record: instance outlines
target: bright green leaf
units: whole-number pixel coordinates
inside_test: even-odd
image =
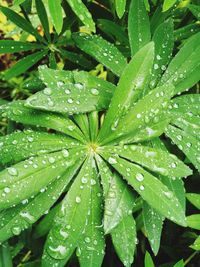
[[[151,37],[150,27],[149,18],[143,0],[132,0],[130,5],[128,19],[128,29],[129,39],[132,55],[132,56],[137,52],[150,41]]]
[[[118,76],[120,76],[124,69],[126,65],[126,59],[116,47],[101,37],[97,35],[92,35],[81,33],[73,33],[72,37],[78,47],[86,53],[90,55],[96,59],[98,61],[103,64],[115,74]]]

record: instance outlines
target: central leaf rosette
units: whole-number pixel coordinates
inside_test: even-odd
[[[21,124],[28,125],[32,129],[11,134],[0,139],[1,152],[0,156],[1,164],[6,167],[0,174],[0,207],[6,211],[2,215],[0,237],[1,242],[29,227],[54,205],[50,212],[55,210],[54,220],[46,242],[43,258],[44,266],[63,266],[76,249],[80,261],[88,262],[91,257],[96,258],[97,264],[101,264],[103,258],[105,245],[104,234],[111,234],[114,243],[118,242],[119,236],[125,227],[134,241],[132,245],[134,250],[136,235],[135,223],[132,213],[138,201],[143,200],[144,222],[150,220],[149,216],[155,216],[162,227],[162,222],[166,218],[182,226],[186,226],[185,213],[185,203],[177,192],[185,192],[181,178],[192,174],[191,170],[175,156],[169,153],[160,138],[171,120],[168,109],[171,98],[175,95],[174,87],[170,81],[162,84],[150,91],[149,86],[154,56],[154,43],[149,43],[137,52],[123,71],[117,86],[82,71],[62,71],[54,70],[43,67],[39,68],[40,77],[46,88],[30,97],[25,101],[17,101],[1,107],[2,115]],[[158,253],[159,241],[153,245],[154,252]],[[132,262],[132,258],[128,260],[127,266]]]

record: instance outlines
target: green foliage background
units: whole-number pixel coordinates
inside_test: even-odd
[[[200,4],[199,0],[189,1],[146,1],[140,0],[92,1],[70,0],[62,1],[16,0],[12,3],[1,1],[0,23],[2,27],[0,50],[2,62],[0,112],[1,119],[0,156],[0,240],[0,266],[79,266],[83,267],[118,266],[172,267],[199,266],[200,240],[198,236],[200,228],[200,196],[199,192],[200,146],[199,136],[200,120],[199,82],[200,78],[200,35],[199,30]]]

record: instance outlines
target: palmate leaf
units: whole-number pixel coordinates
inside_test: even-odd
[[[188,166],[187,166],[174,155],[171,154],[160,149],[148,147],[149,146],[135,145],[124,145],[123,147],[117,146],[108,146],[103,150],[107,151],[112,154],[117,154],[121,157],[128,159],[128,160],[136,163],[152,171],[166,176],[177,177],[182,177],[190,175],[192,172]]]
[[[122,17],[124,14],[126,6],[126,0],[115,0],[115,6],[116,12],[119,18],[123,18]]]
[[[152,77],[150,85],[152,88],[156,86],[158,81],[161,76],[162,72],[164,72],[169,61],[171,56],[174,44],[173,20],[170,18],[159,25],[156,30],[152,38],[155,44],[155,56],[154,63],[152,71]]]
[[[77,1],[79,0],[66,0],[71,7],[73,11],[78,17],[82,22],[90,31],[94,32],[96,31],[95,26],[95,24],[92,18],[92,16],[90,12],[89,12],[87,8],[82,1],[83,0]]]
[[[0,146],[1,150],[0,159],[0,164],[16,163],[29,157],[57,151],[62,149],[66,151],[65,153],[67,154],[69,148],[75,147],[79,147],[82,145],[78,141],[65,135],[57,134],[51,134],[43,132],[39,132],[28,130],[22,132],[16,132],[11,134],[4,137],[0,137]]]
[[[188,227],[192,228],[193,229],[200,230],[200,214],[192,214],[194,215],[187,216],[187,223]]]
[[[50,13],[53,24],[57,33],[60,34],[61,30],[62,30],[63,20],[62,11],[61,0],[53,1],[55,0],[48,0],[49,11]]]
[[[45,50],[37,52],[27,56],[24,58],[20,60],[12,67],[6,71],[4,76],[7,80],[15,76],[17,76],[23,73],[35,64],[45,56],[47,55],[48,51],[46,48]]]
[[[173,192],[172,192],[154,176],[139,166],[135,164],[129,162],[115,155],[101,151],[101,155],[128,181],[128,182],[142,197],[146,202],[154,208],[161,214],[167,218],[183,226],[186,226],[186,223],[183,209],[177,198],[175,196]]]
[[[123,218],[132,213],[132,209],[134,205],[135,199],[135,197],[133,193],[128,186],[121,178],[117,173],[112,173],[108,166],[104,163],[100,157],[97,157],[97,162],[98,166],[105,195],[104,219],[104,230],[105,234],[107,234],[112,231],[112,229],[116,227],[123,219]]]
[[[183,151],[184,153],[197,169],[200,170],[200,157],[199,153],[200,147],[200,142],[198,139],[191,135],[185,132],[180,129],[173,126],[169,125],[166,130],[166,134],[179,148],[179,149]]]
[[[64,264],[69,258],[78,245],[78,241],[81,239],[81,235],[85,228],[86,223],[90,209],[91,203],[91,199],[92,183],[95,187],[93,176],[94,168],[92,164],[93,160],[91,157],[86,160],[74,182],[67,195],[62,202],[60,209],[55,217],[54,224],[48,236],[43,257],[43,266],[47,266],[52,265],[57,263],[57,266],[63,266]]]
[[[97,35],[92,35],[81,33],[75,33],[71,35],[73,39],[74,40],[76,45],[82,50],[93,57],[98,61],[103,64],[115,74],[118,76],[120,76],[124,69],[126,65],[126,59],[116,47],[101,37]]]
[[[18,204],[23,200],[35,195],[41,190],[43,191],[48,184],[60,178],[64,171],[75,163],[75,161],[71,155],[76,154],[80,154],[80,159],[83,151],[75,149],[71,149],[67,154],[65,150],[44,155],[36,157],[32,157],[24,161],[22,161],[0,172],[0,190],[1,194],[0,201],[0,208],[1,210],[12,206]]]
[[[143,214],[143,220],[146,233],[152,249],[155,255],[157,255],[160,245],[160,240],[161,236],[164,217],[158,213],[158,212],[145,202],[144,201],[143,207],[143,211],[142,216]]]
[[[82,239],[79,243],[76,253],[79,259],[80,265],[82,267],[100,267],[102,263],[104,255],[105,244],[103,228],[102,221],[102,213],[101,215],[102,207],[102,191],[98,180],[98,176],[95,170],[93,180],[91,180],[93,185],[95,182],[95,186],[92,186],[91,193],[91,199],[90,210],[87,223],[84,230],[82,235]]]
[[[36,43],[31,43],[18,41],[8,40],[0,40],[0,54],[3,53],[13,53],[22,51],[26,51],[34,49],[39,49],[44,48],[44,46],[40,44]]]
[[[116,252],[120,259],[126,267],[130,267],[133,261],[137,238],[136,237],[136,227],[134,219],[131,214],[130,216],[125,217],[116,228],[112,230],[111,235],[113,244],[115,248]]]
[[[119,82],[115,93],[113,97],[108,111],[104,122],[99,134],[98,139],[100,143],[104,139],[105,144],[105,139],[109,134],[112,136],[112,133],[110,134],[110,130],[115,131],[117,127],[120,117],[128,112],[128,110],[134,102],[138,99],[142,92],[142,90],[149,80],[151,68],[153,63],[154,52],[154,48],[153,43],[149,43],[137,53],[126,67],[121,77]]]
[[[52,41],[51,40],[49,29],[49,23],[46,10],[42,0],[37,0],[35,1],[37,13],[43,27],[45,35],[47,38],[48,42]],[[56,1],[55,1],[56,3],[58,2]]]
[[[78,161],[73,165],[68,170],[64,172],[58,180],[56,180],[43,191],[36,195],[34,199],[26,199],[22,201],[22,204],[19,204],[16,208],[12,208],[5,210],[0,213],[1,223],[0,238],[0,242],[2,242],[14,235],[19,235],[23,230],[28,228],[35,222],[43,215],[45,214],[58,198],[64,190],[76,172],[82,161]]]
[[[113,39],[113,38],[117,41],[122,44],[126,44],[124,45],[129,46],[129,42],[127,33],[126,33],[124,28],[121,26],[110,20],[104,19],[98,19],[97,24],[98,28],[102,31],[107,35]]]
[[[192,13],[197,19],[198,21],[200,18],[200,7],[197,5],[190,4],[188,7],[189,9]]]
[[[80,130],[77,126],[72,120],[65,116],[60,114],[52,113],[48,113],[28,108],[24,106],[24,101],[15,101],[5,105],[1,106],[0,109],[0,114],[1,116],[24,124],[31,125],[38,127],[43,127],[50,128],[55,130],[66,134],[83,142],[84,142],[83,136]]]
[[[102,110],[106,109],[110,102],[113,92],[114,87],[112,84],[95,77],[87,74],[83,72],[74,72],[74,75],[68,79],[68,82],[66,83],[65,71],[59,72],[44,68],[44,72],[42,69],[40,75],[43,81],[48,87],[30,97],[26,101],[26,106],[32,107],[43,110],[47,110],[56,112],[72,114],[88,112],[96,110]],[[52,78],[53,82],[46,77],[53,74],[55,78]],[[71,83],[73,79],[75,82]],[[57,77],[57,72],[59,74]]]
[[[147,251],[145,255],[145,267],[155,267],[154,263],[151,256],[148,251]]]
[[[189,201],[190,202],[198,209],[200,210],[200,194],[192,193],[187,193],[186,196]]]
[[[151,37],[150,26],[149,19],[145,6],[144,1],[138,0],[132,0],[130,5],[128,19],[128,29],[129,39],[131,50],[132,56],[137,52],[150,41]]]
[[[198,56],[200,52],[200,33],[197,33],[190,37],[182,47],[170,63],[159,84],[171,83],[175,86],[175,90],[174,95],[178,93],[182,92],[191,87],[199,81],[200,77],[200,64],[198,60]]]

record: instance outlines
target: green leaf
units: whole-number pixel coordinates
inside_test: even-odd
[[[189,38],[176,55],[172,60],[169,65],[161,80],[160,84],[173,83],[174,87],[175,85],[175,90],[174,95],[182,92],[196,84],[199,81],[200,77],[200,63],[198,59],[198,56],[200,52],[200,33],[196,33],[198,34],[194,34],[191,38]]]
[[[200,230],[200,214],[195,214],[191,215],[186,217],[188,218],[186,218],[188,227],[198,230]]]
[[[163,8],[163,12],[165,12],[173,6],[177,1],[178,0],[164,0]]]
[[[162,87],[157,87],[156,89],[152,90],[134,105],[132,105],[129,109],[125,114],[122,119],[116,118],[111,126],[112,133],[106,134],[102,143],[116,143],[118,144],[121,139],[125,143],[129,143],[147,140],[151,139],[162,134],[169,123],[170,119],[166,111],[168,107],[168,103],[173,94],[174,90],[173,85],[165,85]],[[120,103],[117,108],[118,112],[115,111],[115,115],[119,112],[120,108]],[[128,100],[130,102],[130,96]],[[112,101],[111,103],[111,109],[112,107]],[[108,113],[109,116],[109,110]]]
[[[53,24],[57,33],[60,34],[61,30],[62,30],[63,22],[62,8],[61,4],[61,0],[48,0],[49,10]]]
[[[129,39],[131,50],[132,56],[137,52],[150,41],[151,37],[150,26],[148,14],[145,7],[144,2],[143,0],[132,0],[130,5],[128,17],[128,29]]]
[[[37,225],[34,231],[33,236],[34,239],[37,239],[45,235],[47,235],[53,225],[54,218],[57,212],[60,207],[60,204],[58,204],[52,208],[48,213],[47,215],[42,218],[42,219]]]
[[[39,74],[40,78],[47,87],[52,89],[53,91],[55,87],[59,88],[65,85],[72,83],[79,89],[86,87],[91,87],[89,88],[95,87],[99,88],[98,87],[102,90],[109,91],[112,95],[116,87],[116,86],[111,83],[100,78],[94,76],[87,72],[83,71],[73,71],[57,70],[53,70],[49,68],[48,69],[45,65],[39,67]]]
[[[158,82],[159,78],[160,78],[162,73],[166,68],[171,56],[174,44],[173,20],[170,18],[158,26],[153,36],[153,40],[155,44],[155,55],[154,64],[152,72],[152,79],[150,85],[153,89]]]
[[[112,154],[107,153],[102,151],[101,154],[128,182],[141,196],[146,202],[161,214],[167,218],[182,226],[186,226],[185,216],[183,209],[178,200],[175,196],[173,192],[172,192],[162,183],[154,176],[146,171],[144,169],[137,165],[129,162]]]
[[[23,3],[24,2],[26,1],[24,0],[14,0],[14,5],[19,5]]]
[[[82,22],[90,31],[94,32],[96,31],[95,26],[95,24],[92,18],[91,14],[88,10],[87,8],[82,1],[83,0],[66,0],[71,7],[73,11],[78,17]]]
[[[0,245],[0,262],[2,267],[4,266],[9,267],[13,267],[12,260],[11,250],[9,245],[8,242],[6,242]]]
[[[80,239],[85,228],[88,217],[88,213],[90,209],[91,197],[91,193],[92,187],[97,185],[91,185],[92,181],[92,177],[93,169],[92,164],[93,158],[88,158],[85,162],[80,171],[74,182],[68,192],[68,193],[62,202],[60,209],[55,217],[54,224],[48,236],[45,246],[45,250],[43,256],[43,266],[52,266],[55,264],[63,266],[68,260],[74,251],[77,246]]]
[[[75,140],[65,135],[57,134],[51,134],[43,132],[39,132],[27,130],[23,132],[15,132],[11,134],[4,137],[0,137],[0,148],[1,146],[0,162],[1,164],[14,163],[18,162],[27,158],[33,156],[44,154],[50,152],[66,149],[66,154],[68,149],[74,147],[80,147],[81,144]]]
[[[176,263],[173,267],[184,267],[185,265],[183,260],[180,260],[180,261]]]
[[[35,64],[47,54],[48,52],[47,50],[43,50],[27,56],[24,58],[18,61],[15,65],[5,72],[5,79],[8,80],[25,72],[26,71]]]
[[[109,134],[110,136],[114,133],[110,133],[110,129],[115,133],[118,123],[122,116],[128,112],[128,110],[140,96],[144,87],[148,83],[150,76],[150,72],[152,67],[154,55],[154,48],[153,43],[149,43],[137,53],[126,67],[121,77],[116,90],[113,97],[108,111],[104,122],[99,134],[98,141],[105,143],[105,138],[108,138]]]
[[[120,76],[124,69],[126,65],[126,59],[116,47],[101,37],[97,35],[92,35],[81,33],[76,33],[72,34],[73,41],[74,40],[76,45],[83,51],[93,57],[98,61],[104,65],[109,69],[115,74],[118,76]]]
[[[42,0],[35,0],[36,7],[37,13],[44,30],[45,35],[47,38],[48,42],[51,42],[51,39],[49,29],[49,23],[46,10],[44,4]],[[57,3],[59,1],[53,1]]]
[[[34,49],[39,49],[44,48],[44,46],[40,44],[36,43],[27,42],[23,42],[10,40],[0,40],[0,54],[3,53],[13,53],[22,51],[26,51]]]
[[[191,4],[188,6],[189,9],[196,18],[198,20],[200,20],[200,6]]]
[[[90,135],[90,137],[91,141],[95,141],[98,134],[99,126],[99,122],[98,113],[99,112],[95,111],[88,114],[89,125]]]
[[[195,250],[198,251],[200,251],[200,235],[190,247]]]
[[[151,257],[151,256],[148,251],[146,251],[145,258],[145,267],[155,267],[155,266]]]
[[[0,209],[4,209],[20,203],[21,201],[37,194],[41,190],[42,190],[52,182],[59,178],[64,172],[68,168],[73,165],[75,160],[72,155],[77,152],[77,154],[83,154],[83,151],[80,150],[70,149],[68,153],[66,154],[65,150],[44,155],[28,159],[20,162],[0,172]]]
[[[127,33],[126,33],[124,28],[116,23],[110,20],[104,19],[98,19],[97,24],[98,28],[107,35],[113,39],[114,39],[120,43],[125,44],[127,46],[129,46],[129,42],[128,38]]]
[[[32,25],[31,23],[26,20],[26,19],[19,15],[11,9],[6,7],[1,6],[0,9],[7,18],[20,28],[26,32],[27,32],[32,35],[36,37],[40,42],[44,42],[45,40],[43,38]]]
[[[113,86],[99,78],[94,77],[90,75],[87,75],[83,72],[78,73],[74,72],[74,77],[77,77],[78,83],[65,83],[61,80],[56,81],[56,85],[50,84],[50,80],[47,81],[48,87],[41,91],[33,95],[26,100],[26,106],[43,110],[47,110],[55,112],[66,113],[71,114],[75,114],[88,112],[96,110],[104,110],[109,105],[113,92]],[[52,73],[57,73],[60,71],[51,71],[44,73],[48,75]],[[44,76],[41,76],[43,81],[46,82]],[[65,74],[65,72],[61,72],[61,75]],[[106,88],[103,86],[106,85]],[[87,102],[85,101],[87,98]]]
[[[159,213],[145,202],[143,204],[143,218],[145,230],[146,233],[150,244],[153,251],[154,255],[157,255],[158,251],[159,251],[161,235],[162,231],[162,227],[164,219]]]
[[[196,208],[200,210],[200,194],[191,193],[187,193],[186,196],[189,202],[193,204]]]
[[[130,267],[133,262],[135,249],[136,245],[136,227],[135,222],[131,214],[130,216],[126,216],[116,228],[112,230],[111,235],[113,244],[117,253],[117,254],[122,262],[126,267]]]
[[[76,122],[83,133],[85,137],[85,138],[89,143],[90,139],[90,134],[89,123],[87,114],[76,114],[78,115],[74,115],[74,118],[73,116],[75,122]]]
[[[52,69],[56,69],[57,68],[56,57],[55,58],[55,53],[51,52],[50,53],[48,56],[49,60],[49,67]]]
[[[194,23],[192,23],[183,27],[179,28],[174,31],[174,39],[175,41],[179,41],[179,42],[185,39],[187,39],[196,33],[200,31],[200,26],[198,22]]]
[[[185,112],[189,118],[192,114],[195,115],[200,115],[199,103],[200,101],[200,95],[198,94],[186,94],[184,95],[179,96],[181,97],[177,97],[172,100],[172,106],[170,112],[179,112],[180,115],[184,116]],[[172,117],[174,116],[173,114]]]
[[[82,239],[79,243],[76,253],[79,259],[80,265],[82,267],[101,267],[104,255],[105,245],[104,234],[102,224],[102,201],[101,194],[102,196],[101,188],[98,181],[98,175],[96,171],[95,171],[93,176],[93,180],[91,180],[93,185],[91,191],[91,195],[90,212],[88,218],[87,224],[82,235]]]
[[[192,173],[191,169],[180,160],[174,155],[169,153],[168,151],[164,151],[160,149],[156,148],[152,148],[148,146],[136,145],[126,145],[122,146],[108,146],[103,150],[107,151],[112,154],[118,155],[142,166],[154,172],[165,176],[178,177],[182,177],[191,175]]]
[[[105,234],[107,234],[111,232],[113,228],[115,228],[123,219],[125,217],[130,214],[131,214],[134,204],[135,200],[135,196],[128,186],[121,178],[118,174],[113,174],[110,172],[111,179],[110,182],[110,188],[109,188],[107,196],[105,198],[104,219],[104,230]]]
[[[69,51],[65,50],[60,48],[60,50],[59,48],[61,54],[64,59],[66,58],[68,60],[74,63],[79,65],[85,69],[88,69],[89,70],[93,68],[94,67],[92,63],[83,55]]]
[[[115,0],[115,4],[116,12],[119,18],[121,19],[123,16],[125,11],[126,5],[126,0]]]
[[[178,147],[179,149],[183,151],[183,152],[198,170],[200,170],[200,156],[199,158],[200,143],[198,139],[191,135],[186,132],[182,131],[182,130],[171,125],[169,125],[166,129],[165,133]]]
[[[77,125],[70,119],[67,117],[63,115],[49,112],[48,113],[28,108],[24,106],[24,101],[15,101],[2,106],[0,106],[0,114],[2,114],[2,116],[21,123],[38,127],[44,127],[53,129],[66,134],[70,136],[79,140],[84,143],[84,137],[81,132]]]
[[[56,180],[43,191],[37,195],[34,199],[26,199],[22,201],[22,203],[15,208],[11,208],[0,213],[1,222],[0,237],[0,241],[2,242],[6,240],[14,235],[18,235],[24,230],[28,228],[35,222],[43,215],[44,215],[49,208],[53,205],[65,189],[68,184],[77,171],[81,164],[81,159],[75,163],[68,169],[64,171],[60,178]]]
[[[160,175],[159,177],[161,180],[161,182],[165,184],[175,195],[179,201],[182,206],[184,211],[186,210],[186,204],[185,191],[184,184],[182,180],[183,179],[174,179],[174,177],[172,177]],[[151,143],[152,147],[158,149],[162,149],[164,153],[165,152],[169,152],[168,151],[163,142],[158,138],[153,138],[155,139],[152,139],[150,143]]]
[[[99,174],[100,174],[100,178],[101,184],[103,188],[103,192],[104,198],[106,198],[108,194],[110,187],[111,180],[112,178],[111,171],[107,163],[103,160],[102,159],[97,153],[95,156],[95,158],[97,163]]]

